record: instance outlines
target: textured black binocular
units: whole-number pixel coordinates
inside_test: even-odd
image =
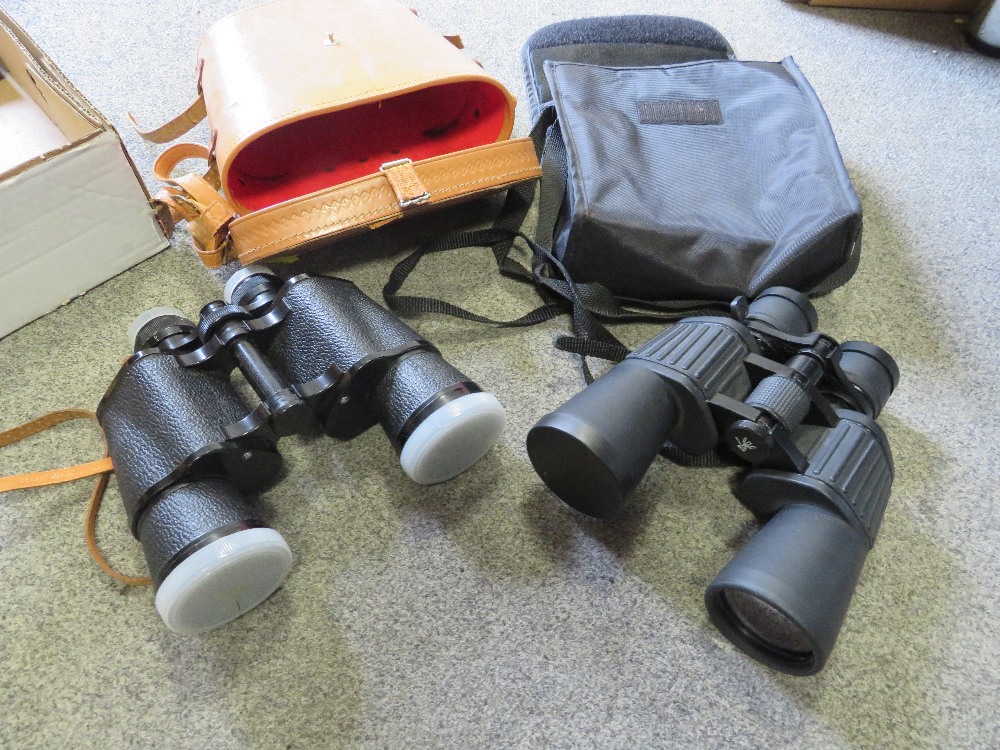
[[[276,477],[282,463],[275,444],[281,436],[323,430],[329,436],[346,441],[379,422],[398,452],[404,472],[417,483],[430,484],[453,478],[479,460],[497,440],[506,420],[504,410],[493,394],[487,393],[443,359],[436,348],[346,280],[299,275],[284,282],[260,266],[242,269],[227,282],[223,299],[205,305],[196,324],[174,308],[155,308],[138,317],[129,329],[135,347],[100,403],[98,411],[133,534],[140,540],[156,590],[156,607],[168,627],[183,634],[204,631],[230,621],[265,600],[286,579],[293,558],[282,536],[264,523],[244,495],[265,489]],[[230,378],[237,367],[260,401],[252,408]]]
[[[806,295],[778,286],[764,291],[749,304],[742,297],[733,303],[734,317],[688,317],[657,335],[577,395],[538,422],[527,435],[527,450],[536,472],[556,495],[578,511],[599,518],[615,518],[666,442],[691,455],[704,455],[720,445],[753,467],[737,484],[733,493],[765,524],[707,588],[706,604],[715,626],[741,649],[771,667],[794,675],[819,672],[832,651],[865,559],[875,539],[891,489],[894,465],[886,436],[875,420],[899,381],[899,370],[890,355],[876,345],[856,341],[840,343],[816,331],[817,313]]]

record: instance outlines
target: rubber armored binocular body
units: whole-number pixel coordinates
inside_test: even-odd
[[[866,342],[849,342],[839,345],[821,336],[803,344],[783,363],[761,363],[758,382],[726,431],[726,440],[735,454],[757,466],[738,483],[733,492],[765,525],[738,553],[706,589],[705,602],[714,625],[739,648],[770,667],[795,675],[811,675],[824,667],[834,647],[869,549],[873,546],[890,494],[895,469],[887,437],[875,421],[899,381],[899,369],[886,351]],[[854,409],[834,409],[836,403]],[[825,378],[830,370],[838,377]]]
[[[329,277],[301,275],[284,282],[264,267],[252,266],[239,271],[226,283],[225,301],[243,307],[256,316],[265,316],[279,309],[285,311],[281,325],[275,327],[262,347],[296,392],[307,395],[328,436],[349,440],[378,422],[398,452],[402,468],[411,479],[425,485],[452,479],[480,459],[497,441],[505,423],[505,411],[493,394],[484,392],[472,380],[448,363],[429,342],[346,280]]]
[[[854,341],[841,344],[814,330],[818,319],[807,298],[788,289],[769,289],[747,306],[739,299],[734,307],[740,322],[719,318],[687,318],[659,335],[535,426],[528,436],[529,456],[544,481],[568,504],[592,516],[616,516],[666,439],[693,454],[705,452],[722,439],[736,456],[756,466],[735,488],[735,495],[766,524],[709,585],[705,599],[713,623],[738,647],[772,668],[799,675],[816,673],[824,666],[835,644],[868,551],[873,544],[892,488],[893,464],[888,441],[875,420],[898,383],[899,371],[891,356],[876,345]]]
[[[194,324],[179,311],[160,309],[147,314],[134,331],[137,352],[126,361],[99,405],[97,415],[105,434],[132,532],[141,542],[156,592],[155,605],[166,625],[178,633],[196,633],[222,625],[261,603],[280,586],[291,569],[291,552],[280,534],[266,525],[243,495],[266,487],[277,476],[281,461],[272,440],[260,436],[232,439],[223,428],[244,418],[249,411],[224,372],[182,366],[169,349],[181,350],[198,339]],[[165,350],[145,347],[156,342]]]
[[[752,471],[735,487],[735,495],[765,523],[706,589],[705,601],[712,621],[721,632],[743,651],[774,669],[797,675],[813,674],[823,668],[833,650],[869,549],[873,546],[890,495],[894,472],[892,457],[885,433],[871,417],[854,411],[838,410],[835,426],[804,425],[795,432],[795,441],[807,459],[807,468],[801,472],[765,468]]]
[[[745,323],[727,317],[689,317],[670,327],[639,348],[611,370],[554,411],[542,418],[527,434],[527,452],[536,471],[550,489],[567,504],[595,518],[619,517],[627,500],[667,440],[688,454],[699,455],[714,449],[720,437],[709,401],[720,394],[740,402],[751,391],[751,380],[744,362],[749,355],[761,353],[753,331]],[[744,322],[759,322],[795,337],[809,333],[817,323],[816,311],[806,296],[788,288],[772,288],[761,293],[743,313]]]

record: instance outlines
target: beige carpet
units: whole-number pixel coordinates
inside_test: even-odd
[[[527,460],[523,439],[534,421],[583,387],[577,363],[550,346],[566,319],[532,329],[499,331],[445,319],[423,318],[411,322],[507,406],[510,421],[500,444],[470,471],[448,484],[423,489],[406,479],[387,440],[377,428],[349,443],[291,438],[281,441],[287,476],[263,497],[295,554],[295,568],[272,600],[228,626],[198,638],[173,635],[158,619],[149,589],[125,589],[102,574],[87,555],[81,535],[87,483],[0,495],[0,748],[199,748],[454,747],[987,748],[1000,746],[1000,524],[997,519],[1000,292],[1000,62],[969,51],[953,16],[817,9],[771,0],[476,2],[420,1],[422,14],[443,29],[460,29],[471,54],[523,95],[516,53],[530,32],[557,19],[640,12],[690,16],[718,27],[744,59],[795,57],[827,109],[866,213],[861,267],[850,285],[817,302],[823,328],[838,338],[868,338],[892,351],[903,378],[881,419],[896,455],[897,479],[877,546],[871,555],[828,669],[810,679],[782,676],[748,659],[711,628],[702,601],[704,587],[728,560],[748,518],[727,490],[728,471],[683,469],[659,459],[637,492],[636,507],[624,521],[604,525],[577,517],[544,489]],[[4,5],[118,128],[148,184],[154,152],[131,132],[124,111],[151,125],[168,119],[192,99],[194,46],[210,22],[251,2],[6,0]],[[225,274],[204,271],[182,231],[171,249],[0,341],[0,427],[13,426],[57,407],[94,407],[129,348],[124,331],[132,316],[153,305],[176,305],[192,314],[219,294]],[[447,295],[480,311],[513,316],[536,302],[532,291],[498,280],[487,252],[469,251],[428,261],[412,291]],[[375,298],[394,262],[422,235],[480,218],[465,208],[318,254],[308,267],[347,275]],[[4,474],[97,456],[101,444],[95,429],[69,425],[0,454]],[[103,545],[118,566],[139,572],[144,562],[113,491],[98,529]],[[657,329],[634,325],[620,334],[634,346]],[[520,108],[516,133],[528,130],[526,107]]]

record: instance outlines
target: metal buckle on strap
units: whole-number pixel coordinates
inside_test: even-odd
[[[412,160],[407,157],[390,162],[384,163],[380,166],[380,171],[387,176],[397,194],[401,208],[405,208],[423,203],[430,199],[430,194],[420,181],[416,173],[412,168]],[[410,187],[417,185],[424,189],[424,193],[405,198],[404,187]],[[403,182],[393,177],[401,172],[405,175]],[[404,171],[398,169],[401,167],[410,167]],[[398,170],[394,173],[390,173],[390,170]]]
[[[391,168],[400,166],[406,164],[412,164],[412,160],[409,158],[403,158],[394,161],[383,163],[380,167],[380,171],[384,172]]]

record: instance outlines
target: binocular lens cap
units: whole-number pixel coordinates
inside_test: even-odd
[[[505,410],[493,393],[478,392],[465,395],[446,403],[422,421],[404,443],[400,456],[400,464],[406,474],[417,483],[430,485],[448,480],[465,471],[483,456],[498,440],[506,421]]]
[[[131,346],[135,347],[143,343],[137,341],[138,336],[146,326],[159,318],[187,318],[184,312],[175,307],[153,307],[139,314],[129,325],[127,331],[128,340]]]
[[[271,528],[254,528],[241,530],[216,540],[187,557],[170,572],[157,591],[155,605],[162,619],[172,631],[183,634],[193,634],[209,630],[233,620],[264,601],[281,585],[291,570],[292,558],[290,549],[280,533]]]
[[[233,304],[234,300],[234,295],[239,285],[245,280],[257,275],[270,275],[273,273],[265,266],[257,264],[245,267],[238,270],[228,279],[224,287],[223,294],[223,298],[226,304]]]

